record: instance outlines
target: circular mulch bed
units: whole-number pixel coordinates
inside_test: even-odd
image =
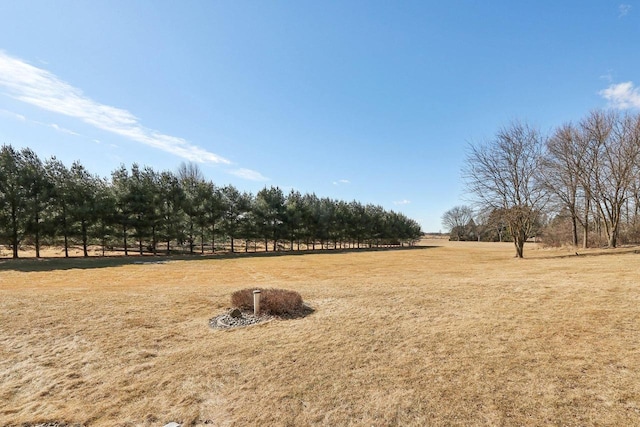
[[[209,325],[215,329],[232,329],[234,328],[250,326],[263,323],[276,319],[286,320],[305,317],[314,312],[313,308],[306,304],[304,304],[302,310],[298,313],[279,316],[269,315],[265,315],[255,316],[252,312],[236,309],[232,309],[225,313],[212,318],[209,321]]]
[[[249,326],[265,322],[273,319],[275,316],[256,316],[252,313],[240,311],[240,315],[233,316],[231,313],[235,310],[232,310],[228,312],[217,316],[209,320],[210,326],[215,329],[228,329]]]

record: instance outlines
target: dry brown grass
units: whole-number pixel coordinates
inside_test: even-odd
[[[589,251],[590,256],[569,256],[569,251],[525,248],[526,260],[512,259],[512,245],[437,241],[439,247],[417,250],[178,261],[159,264],[102,265],[102,269],[79,263],[71,270],[58,263],[21,262],[19,270],[0,270],[0,426],[58,420],[95,426],[158,426],[174,420],[190,425],[349,426],[536,425],[640,425],[640,258],[632,252],[596,257],[601,251]],[[233,291],[251,286],[287,288],[298,291],[316,311],[310,316],[229,331],[211,330],[207,321],[224,310]]]

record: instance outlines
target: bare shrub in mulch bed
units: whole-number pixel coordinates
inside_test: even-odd
[[[289,318],[303,316],[309,313],[310,308],[304,304],[301,295],[297,292],[289,290],[269,288],[248,288],[233,292],[231,299],[232,305],[243,310],[253,310],[253,290],[261,290],[260,307],[261,314]]]
[[[233,292],[231,300],[232,304],[235,308],[227,312],[210,319],[209,323],[212,328],[217,329],[231,329],[259,324],[266,322],[275,318],[286,319],[292,319],[304,317],[314,312],[313,308],[303,302],[302,298],[298,292],[280,289],[248,288]],[[261,290],[260,307],[260,312],[257,316],[253,314],[253,290]]]

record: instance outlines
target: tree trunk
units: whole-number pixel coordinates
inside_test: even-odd
[[[123,239],[125,256],[128,256],[127,236],[127,229],[125,224],[123,224]]]
[[[63,207],[63,224],[64,244],[64,248],[65,258],[69,258],[68,249],[68,233],[67,224],[66,207]]]
[[[523,251],[524,247],[525,239],[522,238],[522,236],[516,236],[518,237],[514,237],[514,242],[516,250],[516,257],[519,258],[523,258]]]
[[[68,248],[68,235],[65,229],[64,236],[64,248],[65,258],[67,258],[69,257]]]
[[[575,213],[572,213],[572,242],[574,247],[578,247],[578,241],[577,222],[578,222]]]
[[[617,244],[617,239],[619,232],[619,216],[615,219],[611,225],[611,229],[609,235],[608,244],[609,248],[616,248]]]
[[[192,218],[190,222],[189,241],[189,253],[192,254],[194,253],[194,245],[193,226],[193,220]]]
[[[589,217],[589,212],[590,204],[588,198],[586,201],[584,216],[583,231],[583,248],[588,248],[588,241],[589,221],[588,223]]]
[[[39,222],[39,212],[38,207],[36,207],[35,218],[35,244],[36,258],[40,258],[40,242],[39,235],[40,237]],[[36,205],[38,204],[37,197],[36,198]]]
[[[15,206],[12,206],[11,212],[12,232],[12,257],[16,260],[18,257],[18,239],[17,218],[17,214]]]
[[[215,253],[215,225],[212,225],[211,229],[212,239],[212,253]]]
[[[87,229],[86,222],[83,218],[81,221],[82,243],[83,241],[83,255],[84,257],[88,257],[88,253],[87,246],[88,245],[87,240]]]
[[[35,235],[35,244],[36,258],[40,258],[40,247],[39,236],[39,232],[36,228]]]
[[[157,254],[157,250],[156,247],[157,243],[156,238],[156,225],[153,225],[152,228],[152,251],[154,256],[158,255]]]

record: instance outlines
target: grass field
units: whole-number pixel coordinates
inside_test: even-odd
[[[161,426],[173,420],[187,425],[220,426],[463,426],[478,425],[531,426],[640,425],[640,256],[628,249],[615,254],[594,250],[581,257],[562,249],[535,249],[527,244],[524,260],[513,259],[513,245],[436,241],[419,249],[258,257],[226,257],[137,264],[116,259],[24,261],[0,263],[0,426],[54,421],[91,426]],[[229,307],[231,292],[249,286],[274,287],[297,290],[316,312],[303,318],[226,331],[210,329],[207,321]]]

